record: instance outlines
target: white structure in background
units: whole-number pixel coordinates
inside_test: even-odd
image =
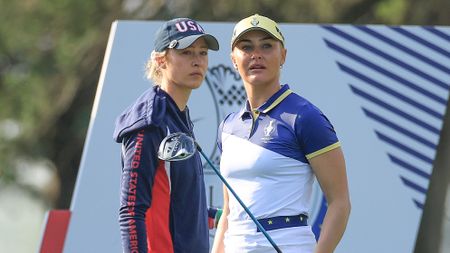
[[[346,233],[336,252],[363,252],[367,253],[392,252],[412,252],[414,247],[440,132],[450,85],[450,27],[420,27],[412,26],[398,27],[378,26],[318,25],[280,24],[285,36],[288,53],[281,80],[290,85],[293,90],[310,100],[325,112],[333,123],[341,140],[347,163],[349,184],[352,203],[352,212]],[[118,221],[120,166],[120,145],[113,143],[112,134],[116,116],[150,85],[144,77],[144,65],[153,46],[152,36],[162,22],[120,21],[113,23],[94,106],[71,208],[71,217],[64,248],[65,253],[92,252],[122,252]],[[190,105],[198,141],[214,162],[218,159],[215,141],[217,125],[225,114],[240,107],[245,99],[241,82],[231,66],[229,45],[233,24],[203,22],[205,29],[219,39],[221,50],[210,54],[210,68],[204,85],[192,94]],[[205,173],[210,204],[220,206],[222,202],[221,184],[206,166]],[[326,206],[321,193],[316,189],[312,212],[311,223],[317,232]]]

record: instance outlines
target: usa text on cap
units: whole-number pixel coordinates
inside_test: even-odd
[[[168,21],[162,25],[156,33],[155,38],[154,50],[157,52],[161,52],[168,48],[181,49],[187,48],[199,38],[204,38],[207,44],[209,49],[217,51],[219,49],[219,45],[217,39],[213,36],[209,34],[205,33],[204,29],[195,21],[191,19],[187,18],[179,18]]]

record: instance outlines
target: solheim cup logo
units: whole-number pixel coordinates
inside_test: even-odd
[[[220,123],[229,113],[239,111],[244,106],[246,99],[246,95],[245,90],[242,84],[241,78],[237,72],[232,68],[221,64],[209,69],[205,79],[207,85],[214,102],[215,115],[216,121],[215,129],[217,129]],[[220,155],[216,146],[215,146],[210,155],[211,160],[218,165],[220,160]]]

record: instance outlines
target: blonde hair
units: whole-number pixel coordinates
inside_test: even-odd
[[[164,57],[166,54],[166,50],[162,52],[157,52],[153,50],[151,53],[150,58],[147,62],[145,66],[146,78],[153,82],[154,85],[160,85],[162,80],[162,73],[160,67],[160,61],[157,60],[157,58]]]

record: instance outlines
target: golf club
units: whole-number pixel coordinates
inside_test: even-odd
[[[194,155],[197,149],[207,162],[227,188],[233,195],[263,234],[278,253],[282,252],[266,231],[255,217],[231,187],[225,179],[220,172],[207,157],[199,145],[193,138],[181,132],[177,132],[169,135],[164,138],[161,143],[159,147],[158,154],[159,159],[167,161],[178,161],[187,159]]]

